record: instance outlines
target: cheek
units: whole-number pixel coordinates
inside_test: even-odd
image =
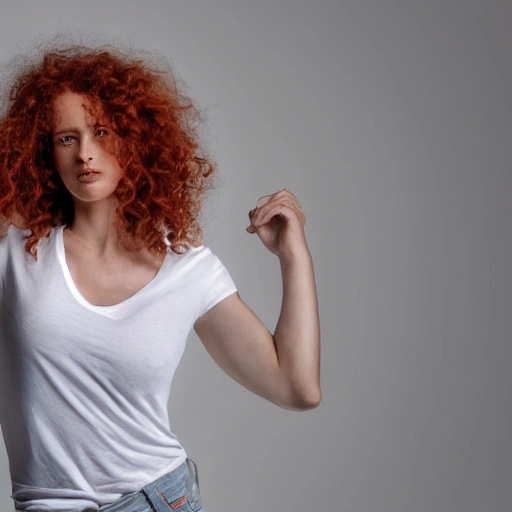
[[[117,177],[117,181],[121,179],[123,175],[122,169],[117,159],[114,155],[110,154],[108,156],[108,164],[111,169],[115,170],[115,173]]]
[[[61,179],[65,184],[69,181],[69,177],[71,172],[70,170],[72,166],[70,162],[69,154],[63,153],[64,152],[55,151],[53,155],[53,159],[54,167],[57,173]]]
[[[62,167],[66,165],[66,159],[67,161],[66,155],[65,153],[59,150],[54,150],[53,154],[53,158],[55,166],[56,166],[57,170],[61,169]]]

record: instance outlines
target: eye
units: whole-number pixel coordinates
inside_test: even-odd
[[[107,135],[108,133],[106,129],[102,128],[96,130],[95,135],[98,137],[103,137]]]
[[[66,136],[59,138],[59,143],[63,144],[64,145],[71,145],[75,139],[75,137],[70,135]]]

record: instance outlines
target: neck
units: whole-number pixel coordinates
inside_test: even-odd
[[[126,250],[126,246],[121,243],[123,239],[127,239],[115,224],[115,214],[117,205],[117,201],[105,201],[100,204],[95,204],[75,202],[74,217],[72,224],[67,229],[68,233],[80,240],[81,244],[98,255]]]

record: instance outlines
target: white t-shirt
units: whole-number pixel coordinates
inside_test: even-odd
[[[153,280],[133,296],[114,306],[95,306],[86,301],[75,287],[65,261],[62,227],[53,229],[50,236],[39,242],[37,260],[25,251],[26,232],[11,226],[7,236],[0,243],[0,423],[8,455],[15,505],[21,511],[68,511],[93,510],[143,486],[179,466],[186,458],[186,452],[170,429],[167,405],[174,373],[184,351],[187,337],[195,321],[217,303],[236,291],[235,284],[218,258],[205,246],[194,248],[181,255],[168,251],[161,268]]]

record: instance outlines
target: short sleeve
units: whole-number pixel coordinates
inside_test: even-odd
[[[20,229],[11,224],[6,231],[2,232],[0,236],[0,276],[3,280],[6,274],[9,260],[13,258],[13,255],[17,255],[21,258],[25,251],[25,242],[31,231]]]
[[[0,239],[0,277],[4,277],[6,269],[7,264],[8,250],[8,240],[6,235],[4,235],[4,237]]]
[[[228,296],[237,291],[237,288],[229,272],[217,256],[208,249],[208,270],[201,296],[202,298],[200,307],[198,313],[198,319],[218,303]]]
[[[9,243],[10,239],[9,234],[13,232],[10,226],[8,230],[0,234],[0,276],[3,277],[5,273],[6,269],[9,249]]]
[[[19,254],[21,259],[25,251],[24,245],[28,231],[20,230],[11,224],[5,233],[4,231],[0,237],[0,300],[3,300],[6,295],[5,286],[6,275],[8,271],[9,261],[13,259],[13,254]]]
[[[8,250],[6,236],[0,240],[0,302],[3,302],[5,293],[5,279],[7,259],[7,252]]]

